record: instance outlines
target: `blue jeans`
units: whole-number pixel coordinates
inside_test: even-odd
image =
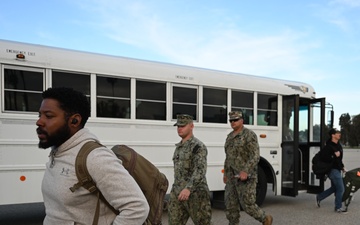
[[[340,209],[342,206],[342,198],[344,191],[344,185],[342,175],[340,170],[336,169],[331,169],[331,170],[328,175],[329,180],[330,178],[331,183],[331,187],[319,194],[318,193],[317,199],[321,201],[329,196],[334,193],[335,195],[335,209]]]

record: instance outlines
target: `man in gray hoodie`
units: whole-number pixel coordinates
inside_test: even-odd
[[[44,225],[66,225],[81,224],[85,225],[92,224],[98,199],[96,195],[81,187],[73,193],[68,189],[78,182],[75,171],[75,159],[82,146],[89,141],[100,141],[88,129],[84,127],[90,115],[90,105],[85,95],[70,88],[48,88],[42,95],[43,99],[39,111],[39,118],[36,122],[39,141],[39,148],[45,149],[51,147],[51,151],[42,183],[42,190],[46,211],[46,216],[44,220]],[[136,182],[129,174],[120,161],[113,152],[105,147],[98,147],[87,156],[87,168],[97,187],[101,192],[108,203],[119,212],[118,216],[101,200],[98,225],[142,225],[149,213],[149,207],[145,197]]]

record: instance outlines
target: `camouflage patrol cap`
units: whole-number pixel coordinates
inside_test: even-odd
[[[242,119],[243,117],[243,116],[242,112],[238,111],[231,111],[230,113],[229,111],[229,115],[230,119],[229,117],[230,120],[235,119]]]
[[[193,122],[193,117],[189,115],[185,114],[179,114],[181,115],[177,115],[177,122],[173,125],[176,126],[184,126],[188,124]]]

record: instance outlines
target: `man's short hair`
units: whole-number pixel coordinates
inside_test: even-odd
[[[338,129],[334,128],[332,128],[331,130],[330,128],[329,134],[330,136],[337,133],[341,133]]]
[[[82,128],[85,125],[90,115],[90,105],[86,96],[82,93],[71,88],[65,87],[58,87],[54,88],[49,88],[45,91],[42,94],[42,98],[45,99],[53,99],[58,101],[59,103],[60,108],[64,110],[65,111],[65,115],[66,117],[70,117],[72,115],[77,113],[81,115],[82,119],[81,122]]]

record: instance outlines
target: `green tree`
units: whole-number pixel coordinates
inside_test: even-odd
[[[355,141],[354,146],[359,146],[360,142],[360,114],[357,115],[352,118],[353,133]]]
[[[340,116],[339,120],[339,124],[341,127],[342,134],[341,143],[344,144],[349,145],[352,147],[358,147],[360,143],[360,114],[351,117],[348,113],[345,113]]]

